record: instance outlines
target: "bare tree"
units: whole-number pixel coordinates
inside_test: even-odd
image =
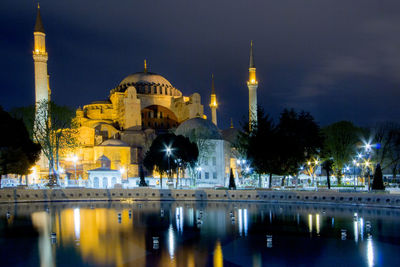
[[[64,106],[58,106],[52,102],[42,101],[36,104],[35,123],[33,127],[33,139],[41,145],[43,153],[48,160],[49,168],[49,176],[52,176],[56,178],[56,182],[58,185],[58,175],[57,171],[59,168],[60,156],[66,153],[66,151],[71,151],[78,145],[77,138],[77,128],[73,120],[73,111]]]
[[[393,122],[385,122],[375,125],[377,126],[373,129],[374,133],[374,138],[376,143],[374,157],[377,164],[380,164],[383,170],[390,168],[393,174],[394,179],[396,177],[397,169],[400,163],[400,124]]]

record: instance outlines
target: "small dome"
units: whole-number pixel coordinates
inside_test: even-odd
[[[105,141],[100,144],[100,146],[129,146],[128,144],[118,139],[109,139]]]
[[[229,129],[222,130],[222,135],[223,139],[231,143],[231,144],[235,144],[237,142],[240,132],[238,129],[234,128],[227,128]]]
[[[172,87],[171,83],[166,79],[162,76],[158,74],[149,72],[140,72],[129,75],[121,81],[120,85],[132,84],[136,84],[140,83],[145,84],[158,84],[163,85],[168,87],[168,86]]]
[[[197,138],[204,139],[222,139],[221,135],[219,132],[218,128],[211,122],[202,118],[198,117],[199,118],[195,118],[187,120],[178,126],[178,127],[175,132],[176,135],[182,135],[191,138],[194,134]]]

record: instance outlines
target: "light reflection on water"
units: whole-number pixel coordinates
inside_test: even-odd
[[[85,203],[51,205],[48,213],[45,206],[34,204],[28,209],[19,204],[12,220],[2,220],[0,224],[0,232],[19,226],[19,222],[24,218],[31,221],[32,229],[28,231],[37,231],[38,236],[35,242],[27,240],[32,247],[38,246],[38,262],[32,257],[33,266],[67,266],[59,259],[67,257],[74,258],[77,266],[111,266],[226,266],[232,263],[241,266],[262,266],[272,262],[277,265],[292,265],[308,263],[312,265],[324,264],[325,253],[329,252],[331,265],[336,264],[331,260],[346,258],[349,265],[362,266],[376,266],[385,263],[400,263],[400,256],[395,251],[400,249],[400,235],[397,229],[400,225],[400,211],[392,211],[383,214],[379,211],[364,209],[336,209],[331,207],[254,204],[202,203],[167,203],[146,202],[131,204],[97,203],[94,208]],[[0,237],[0,242],[15,242],[3,233]],[[153,247],[153,237],[159,237],[159,246]],[[267,244],[267,235],[273,236],[273,244]],[[347,230],[347,237],[342,241],[341,230]],[[56,233],[56,242],[52,243],[51,232]],[[236,223],[232,223],[231,217],[235,218]],[[291,257],[286,257],[289,250]]]

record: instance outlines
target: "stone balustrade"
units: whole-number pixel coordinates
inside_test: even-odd
[[[393,207],[400,208],[400,194],[391,194],[383,192],[374,193],[358,192],[316,191],[281,191],[259,190],[216,190],[206,189],[188,190],[166,189],[137,188],[135,189],[92,189],[84,188],[50,189],[26,189],[9,188],[0,190],[0,203],[37,202],[89,201],[226,201],[249,202],[278,203],[309,203],[351,205],[383,207]]]

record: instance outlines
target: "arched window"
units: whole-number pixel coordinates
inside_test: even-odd
[[[104,188],[108,188],[108,181],[107,177],[103,177],[103,186],[102,187]]]
[[[93,181],[93,187],[95,188],[99,188],[99,178],[97,177],[95,177]]]
[[[116,177],[112,177],[111,186],[112,188],[115,187],[116,181],[117,183]]]

